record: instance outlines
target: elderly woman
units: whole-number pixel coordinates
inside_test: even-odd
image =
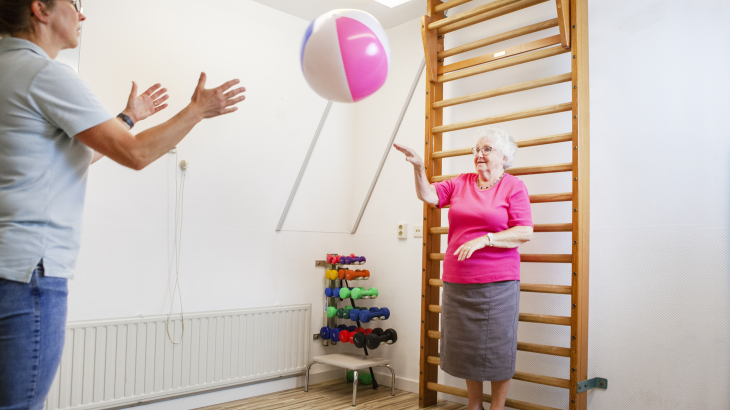
[[[484,129],[479,132],[473,152],[476,173],[467,173],[443,182],[431,184],[427,178],[423,161],[414,150],[395,143],[395,148],[404,153],[407,161],[413,164],[418,199],[441,208],[450,205],[448,245],[443,266],[443,305],[441,325],[441,368],[450,375],[468,380],[469,410],[482,410],[483,381],[491,381],[492,401],[490,410],[503,410],[509,383],[515,372],[515,366],[520,288],[520,258],[517,247],[531,239],[533,230],[529,198],[524,182],[504,172],[512,165],[517,148],[511,136],[499,129]]]
[[[80,232],[89,164],[105,155],[122,165],[135,169],[142,169],[175,146],[202,120],[236,111],[234,105],[244,99],[241,88],[227,92],[238,80],[230,81],[215,89],[204,89],[206,76],[202,74],[188,106],[167,122],[134,135],[129,131],[135,123],[164,108],[165,90],[155,86],[138,97],[135,85],[126,110],[114,118],[100,103],[83,80],[71,68],[54,61],[60,50],[78,47],[81,21],[85,20],[79,0],[0,0],[0,51],[0,409],[41,409],[58,367],[63,349],[67,302],[67,279],[72,277],[79,248]]]

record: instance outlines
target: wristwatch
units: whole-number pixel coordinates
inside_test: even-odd
[[[494,238],[493,237],[493,233],[487,233],[486,236],[487,236],[489,240],[489,244],[488,245],[489,247],[493,247],[493,242]]]
[[[121,119],[129,125],[130,129],[132,129],[134,125],[134,124],[130,117],[123,113],[121,113],[116,116]]]

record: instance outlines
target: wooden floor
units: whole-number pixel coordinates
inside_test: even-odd
[[[303,387],[251,398],[202,408],[198,410],[254,410],[275,409],[286,410],[303,409],[320,410],[371,409],[394,410],[413,410],[418,409],[418,395],[397,389],[395,397],[390,395],[390,387],[381,385],[378,390],[373,390],[372,386],[358,385],[357,406],[352,407],[352,383],[345,383],[343,379],[328,382],[309,386],[309,392],[305,392]],[[439,400],[437,404],[427,409],[455,410],[465,410],[466,406],[450,402]]]

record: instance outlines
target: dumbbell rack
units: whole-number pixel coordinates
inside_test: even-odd
[[[337,308],[337,301],[338,297],[325,297],[324,312],[324,322],[326,327],[333,328],[337,327],[337,315],[331,318],[327,316],[327,309],[331,306]],[[329,279],[325,278],[325,286],[333,289],[337,287],[339,280],[341,288],[349,288],[349,284],[347,279]],[[324,265],[326,270],[338,270],[339,267],[350,266],[354,264],[327,263],[326,260]],[[378,385],[373,372],[372,368],[369,369],[372,379],[373,389],[377,389]],[[369,276],[367,277],[362,277],[354,278],[353,281],[369,280]],[[329,346],[330,340],[328,339],[323,339],[322,342],[324,346]],[[367,347],[362,347],[366,356],[368,355],[368,351]],[[354,299],[351,299],[353,309],[356,309]],[[362,326],[359,319],[356,322],[358,328]],[[372,297],[368,296],[364,296],[360,299],[371,299]],[[380,319],[376,317],[371,319],[371,321],[376,321]],[[354,263],[361,266],[364,262]],[[330,254],[327,256],[339,256],[336,254]],[[331,341],[333,345],[338,343],[335,341]]]

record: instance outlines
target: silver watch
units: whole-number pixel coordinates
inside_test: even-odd
[[[494,241],[493,233],[487,233],[486,236],[487,236],[489,240],[489,244],[488,245],[489,247],[493,247],[493,239]]]

